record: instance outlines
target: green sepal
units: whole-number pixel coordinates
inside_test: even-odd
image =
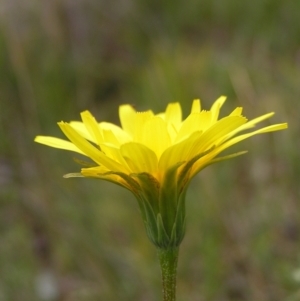
[[[128,175],[120,172],[110,172],[99,174],[99,177],[123,186],[132,192],[137,198],[142,217],[146,230],[147,235],[153,244],[160,248],[166,249],[172,247],[178,247],[184,237],[185,229],[185,190],[179,189],[178,182],[179,167],[187,162],[179,162],[169,169],[164,175],[161,183],[149,173],[136,173]],[[108,176],[112,174],[120,177],[125,181],[121,183],[114,179],[110,179]]]
[[[177,209],[176,216],[174,224],[174,228],[172,229],[171,240],[176,240],[176,245],[174,246],[178,246],[184,238],[186,225],[185,205],[185,197],[187,188],[187,186],[181,194],[180,193]],[[173,236],[176,236],[176,238],[173,238]],[[174,234],[173,232],[174,230]]]
[[[141,197],[142,198],[138,199],[139,205],[143,218],[143,219],[147,234],[150,240],[155,244],[156,244],[157,239],[158,235],[158,231],[156,219],[156,215],[153,209],[148,200]]]
[[[170,242],[170,238],[167,233],[165,228],[164,225],[161,214],[158,214],[157,217],[157,225],[158,233],[157,240],[155,244],[157,246],[160,248],[166,248],[169,246]]]
[[[163,178],[162,184],[160,188],[159,201],[159,209],[165,229],[170,236],[176,218],[178,203],[179,194],[178,187],[178,183],[177,176],[179,167],[185,163],[183,162],[179,162],[173,166],[169,169],[168,169]]]
[[[142,198],[146,200],[150,203],[152,208],[156,215],[159,211],[159,203],[158,201],[159,197],[160,185],[158,181],[151,174],[145,173],[141,173],[139,174],[131,174],[132,177],[136,178],[140,186],[140,190],[142,195]]]
[[[133,174],[129,175],[131,179],[138,183],[139,189],[135,194],[137,198],[142,215],[147,234],[149,238],[157,247],[166,249],[167,248],[179,246],[185,234],[185,189],[178,190],[178,168],[187,162],[179,162],[166,171],[163,177],[162,183],[158,182],[152,175],[147,173]]]

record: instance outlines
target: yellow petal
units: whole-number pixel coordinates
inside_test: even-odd
[[[118,140],[114,134],[111,130],[102,130],[102,133],[105,143],[110,144],[116,147],[119,147],[120,145],[120,144]]]
[[[203,112],[197,113],[193,113],[188,116],[184,121],[175,140],[175,143],[179,142],[184,139],[185,139],[189,136],[194,132],[199,131],[204,131],[210,126],[211,122],[212,116],[211,112],[201,111]]]
[[[93,160],[100,165],[102,165],[102,164],[107,168],[113,171],[125,171],[126,169],[120,164],[109,158],[102,152],[86,140],[75,131],[70,125],[66,123],[60,122],[58,124],[61,129],[71,142],[73,142],[75,146],[77,146],[82,152],[88,156]]]
[[[201,109],[201,104],[200,99],[195,99],[193,102],[191,110],[191,113],[200,113]]]
[[[143,127],[142,136],[140,142],[155,152],[155,153],[158,159],[161,155],[164,150],[168,148],[171,144],[171,140],[168,132],[166,123],[159,117],[152,117],[146,121]]]
[[[168,131],[171,143],[171,145],[174,144],[178,135],[178,131],[177,130],[173,124],[168,124],[167,127],[167,131]]]
[[[119,116],[122,128],[130,135],[133,137],[134,136],[135,126],[134,119],[135,121],[136,110],[130,105],[121,105],[119,108]]]
[[[133,173],[140,173],[144,172],[152,174],[156,173],[158,165],[158,161],[155,153],[150,149],[143,145],[139,143],[130,142],[125,144],[121,146],[121,153],[124,158],[130,167]]]
[[[113,160],[119,163],[129,172],[130,172],[130,168],[129,168],[127,163],[123,157],[121,153],[120,148],[116,148],[115,146],[111,145],[107,144],[101,144],[100,147],[101,149],[105,154],[107,156]]]
[[[110,173],[110,170],[105,167],[102,165],[100,166],[84,168],[81,169],[81,174],[85,174],[83,175],[89,174],[91,177],[92,175],[94,176],[106,174]]]
[[[276,131],[281,130],[283,130],[287,128],[287,123],[285,123],[281,124],[271,125],[260,129],[253,132],[241,135],[233,138],[229,140],[222,145],[219,148],[223,150],[235,144],[252,136],[259,134]]]
[[[96,142],[93,137],[87,129],[83,122],[77,121],[71,121],[69,124],[83,137],[88,140],[94,143],[96,143]]]
[[[170,168],[179,162],[189,161],[191,159],[190,155],[193,147],[196,141],[198,140],[202,133],[200,132],[195,132],[189,137],[183,141],[172,146],[165,150],[161,156],[160,160],[159,161],[159,170],[164,171],[168,170]]]
[[[199,137],[199,139],[195,142],[190,155],[192,157],[196,156],[199,153],[201,153],[213,147],[218,145],[224,141],[230,133],[243,124],[248,120],[241,116],[229,116],[219,120]]]
[[[274,114],[274,112],[270,112],[272,113],[268,113],[256,118],[249,121],[239,129],[238,130],[239,132],[246,129],[253,128],[256,124],[269,118],[273,116]]]
[[[144,128],[148,120],[150,120],[153,116],[154,115],[152,111],[146,111],[144,112],[137,112],[135,116],[135,119],[131,121],[134,122],[135,126],[134,133],[134,141],[136,142],[140,142],[143,140],[143,136]],[[161,118],[157,117],[155,118],[160,118],[158,119],[162,120]]]
[[[223,151],[231,146],[244,140],[250,137],[255,135],[274,131],[283,130],[287,128],[287,123],[283,123],[283,124],[272,125],[258,130],[250,133],[238,136],[229,140],[217,147],[212,150],[211,152],[200,159],[194,164],[193,169],[191,176],[195,175],[197,173],[203,168],[211,163],[217,162],[218,158],[214,159],[217,155]],[[241,153],[236,153],[239,154]]]
[[[179,103],[172,103],[168,104],[165,114],[165,120],[166,122],[171,124],[178,130],[180,126],[182,119],[182,114],[181,107]]]
[[[239,127],[237,128],[228,135],[227,134],[226,140],[234,136],[242,131],[255,127],[256,124],[264,120],[273,116],[275,114],[273,113],[269,113],[264,115],[247,122]]]
[[[94,142],[99,145],[100,144],[104,142],[103,139],[102,135],[99,128],[98,124],[94,117],[89,111],[85,111],[81,113],[81,117],[84,124],[87,130],[93,139],[93,143]]]
[[[238,107],[232,111],[229,116],[241,116],[243,108],[242,107]]]
[[[131,136],[120,127],[114,124],[107,122],[101,122],[100,124],[99,122],[99,127],[103,130],[110,130],[114,135],[117,140],[118,140],[119,144],[123,144],[128,142],[132,140],[132,136]]]
[[[259,134],[286,129],[288,124],[284,123],[282,124],[272,125],[258,130],[253,132],[241,135],[231,139],[222,144],[214,149],[204,158],[202,159],[205,161],[209,161],[223,151],[231,146],[244,140],[252,136]],[[205,163],[198,161],[200,162],[197,162],[198,166]]]
[[[218,120],[220,109],[226,100],[226,97],[224,96],[222,96],[218,98],[213,104],[210,111],[212,112],[212,123],[214,123]]]
[[[58,138],[47,136],[36,136],[34,140],[36,142],[52,147],[65,150],[73,151],[85,155],[81,150],[72,143],[68,141]]]

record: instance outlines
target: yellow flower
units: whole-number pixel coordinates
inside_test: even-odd
[[[69,123],[59,122],[59,126],[69,141],[53,137],[37,136],[34,141],[53,147],[76,152],[90,158],[94,162],[93,166],[82,168],[80,173],[69,174],[65,177],[89,177],[102,179],[110,181],[129,189],[137,198],[143,217],[148,235],[154,244],[161,248],[166,248],[179,245],[184,236],[185,214],[185,193],[189,182],[200,170],[213,163],[246,153],[244,151],[221,157],[217,157],[221,152],[235,144],[254,135],[286,129],[286,123],[267,126],[253,131],[256,124],[271,117],[274,113],[269,113],[249,121],[242,114],[242,108],[238,107],[229,115],[219,119],[219,111],[226,98],[222,96],[216,100],[209,111],[201,110],[200,100],[194,100],[189,116],[183,120],[180,103],[170,103],[163,113],[155,114],[151,111],[137,112],[131,105],[122,105],[119,109],[121,127],[111,123],[105,122],[98,123],[88,110],[81,113],[82,122],[73,121]],[[252,132],[244,132],[251,128]]]

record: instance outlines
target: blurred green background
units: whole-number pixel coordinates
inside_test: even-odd
[[[0,301],[81,301],[104,300],[140,301],[161,300],[160,273],[155,250],[146,237],[136,201],[130,193],[110,183],[86,179],[63,179],[62,174],[79,171],[79,167],[73,160],[74,154],[45,147],[34,143],[33,138],[39,134],[63,137],[55,122],[77,120],[82,110],[88,109],[99,119],[118,123],[118,106],[123,103],[131,103],[139,110],[151,108],[157,112],[162,111],[169,102],[180,101],[186,117],[193,98],[201,98],[203,107],[209,109],[213,101],[221,95],[227,95],[228,99],[222,112],[226,114],[237,106],[243,106],[245,114],[249,119],[274,110],[276,114],[269,123],[290,122],[287,131],[255,137],[238,145],[235,150],[250,150],[247,155],[209,167],[194,179],[187,195],[187,232],[181,248],[178,271],[178,300],[209,301],[300,301],[300,240],[299,191],[300,163],[299,157],[300,65],[300,2],[296,0],[240,0],[186,0],[121,0],[117,1],[93,0],[0,0],[0,286]]]

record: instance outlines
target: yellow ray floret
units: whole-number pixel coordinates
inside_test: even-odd
[[[250,132],[244,132],[250,130],[259,123],[271,117],[275,113],[269,113],[248,121],[242,114],[242,107],[237,107],[227,116],[220,118],[220,110],[227,98],[222,96],[214,102],[209,111],[201,110],[200,100],[194,100],[189,116],[183,120],[181,107],[179,103],[172,103],[168,105],[165,112],[154,114],[151,110],[143,112],[138,112],[130,105],[120,105],[119,112],[121,126],[106,122],[98,123],[94,116],[88,111],[81,112],[82,122],[74,121],[67,123],[63,122],[57,123],[69,141],[53,137],[37,136],[34,141],[53,147],[80,153],[95,162],[95,167],[82,169],[82,176],[105,178],[115,181],[119,178],[124,187],[129,185],[125,178],[120,178],[120,173],[128,175],[148,173],[160,182],[169,169],[182,161],[180,169],[190,167],[189,178],[193,176],[207,165],[239,155],[245,152],[219,157],[217,157],[221,152],[235,144],[254,135],[286,129],[287,123],[272,125]]]

